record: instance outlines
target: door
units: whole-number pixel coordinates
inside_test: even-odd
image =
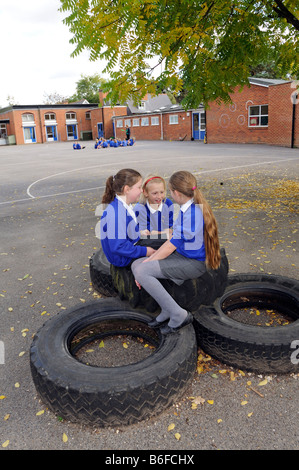
[[[103,127],[103,123],[99,123],[97,124],[98,128],[98,138],[100,138],[104,136]]]
[[[52,141],[57,141],[57,130],[56,126],[46,126],[46,131],[47,141],[51,142]]]
[[[67,136],[68,140],[77,140],[77,125],[72,124],[68,124],[70,125],[67,125]]]
[[[24,142],[27,143],[35,143],[36,141],[35,127],[24,127]]]
[[[199,140],[200,135],[199,134],[199,113],[194,113],[193,116],[193,136],[194,140]]]

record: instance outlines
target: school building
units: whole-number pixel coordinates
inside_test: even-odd
[[[85,102],[53,105],[16,105],[0,109],[0,144],[21,144],[81,140],[94,140],[98,137],[124,139],[126,126],[130,126],[131,136],[137,140],[200,140],[210,143],[249,143],[275,145],[289,147],[299,147],[299,99],[295,82],[290,81],[253,78],[249,80],[250,85],[242,88],[238,87],[231,95],[231,104],[227,105],[211,102],[207,108],[200,106],[196,109],[185,110],[179,104],[172,104],[166,93],[157,96],[145,95],[137,107],[130,101],[124,105],[111,106],[102,90],[99,89],[100,105]]]

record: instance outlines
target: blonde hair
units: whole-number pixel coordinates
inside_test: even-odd
[[[167,188],[165,180],[161,177],[157,175],[148,175],[145,179],[143,183],[142,190],[142,194],[141,194],[139,202],[143,204],[147,203],[147,199],[144,193],[144,192],[146,189],[151,183],[162,182],[164,186],[165,193],[166,195],[166,190]]]
[[[215,269],[219,267],[221,259],[217,223],[210,206],[197,186],[196,178],[188,171],[178,171],[171,176],[169,180],[169,185],[172,190],[176,190],[186,196],[194,199],[195,204],[201,205],[204,219],[204,237],[206,253],[206,263],[210,268]]]
[[[108,177],[104,194],[103,193],[102,202],[104,204],[109,204],[115,198],[116,194],[121,195],[123,192],[125,186],[127,185],[130,187],[134,186],[142,177],[138,171],[131,169],[121,169],[116,175]]]

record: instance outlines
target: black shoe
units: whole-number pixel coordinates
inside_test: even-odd
[[[185,320],[182,323],[182,324],[177,327],[171,327],[168,325],[165,326],[160,329],[162,330],[160,330],[163,335],[172,334],[178,332],[179,330],[193,322],[193,315],[189,312],[187,312],[187,316]]]
[[[155,319],[154,319],[149,322],[148,321],[148,326],[152,328],[158,328],[166,324],[169,320],[166,320],[162,322],[160,322]]]

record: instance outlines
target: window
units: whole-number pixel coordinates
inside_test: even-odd
[[[268,125],[268,105],[258,105],[256,106],[250,106],[249,109],[249,121],[248,123],[249,127],[267,127]]]
[[[144,117],[142,118],[141,119],[141,126],[148,126],[149,124],[149,119],[148,117]]]
[[[76,119],[76,113],[72,112],[68,112],[70,113],[66,113],[66,120],[70,121],[73,120],[71,121],[76,121],[77,117]]]
[[[91,120],[91,113],[90,112],[86,112],[85,115],[86,120]]]
[[[34,115],[30,113],[27,113],[22,115],[22,121],[23,123],[34,122]]]
[[[116,121],[116,127],[118,128],[122,128],[123,126],[123,121],[124,120],[120,119]]]
[[[49,120],[56,121],[56,117],[55,113],[49,113],[45,114],[44,118],[45,120]]]
[[[126,119],[124,123],[125,125],[126,126],[132,127],[131,126],[131,120],[130,119]]]
[[[152,117],[151,118],[151,124],[152,126],[157,125],[159,125],[159,116],[154,116]]]
[[[146,101],[141,101],[141,103],[139,103],[138,108],[138,109],[142,110],[145,110],[146,108]]]
[[[134,118],[133,121],[133,127],[138,127],[139,125],[139,118]]]
[[[6,124],[0,124],[0,138],[4,138],[8,136],[7,135]]]
[[[170,115],[169,118],[169,124],[178,124],[178,116],[177,114],[175,115]]]

